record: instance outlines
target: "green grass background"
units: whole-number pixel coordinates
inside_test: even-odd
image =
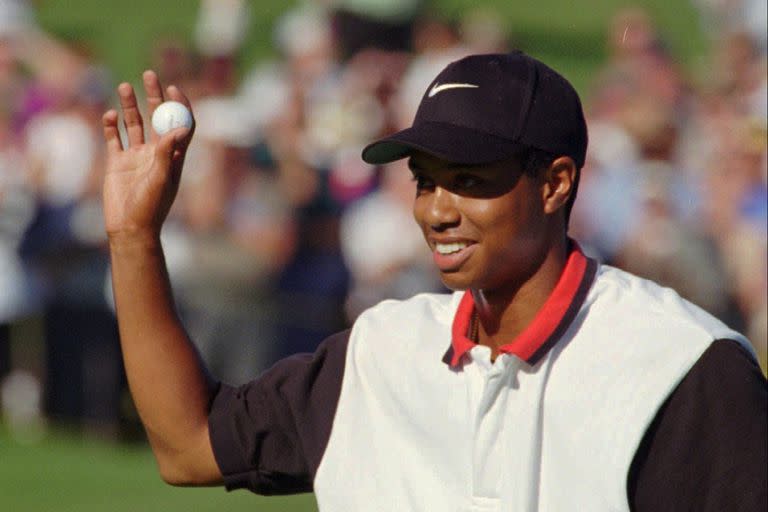
[[[259,511],[304,512],[316,510],[312,495],[283,498],[262,498],[243,491],[227,493],[220,489],[181,489],[168,486],[160,481],[151,455],[144,444],[124,445],[91,441],[54,432],[35,445],[19,444],[0,428],[0,510],[14,512],[219,511]],[[198,3],[194,0],[137,0],[125,1],[95,0],[37,0],[37,20],[45,29],[66,40],[84,44],[113,71],[116,81],[135,81],[148,65],[151,44],[158,36],[173,34],[190,41]],[[617,9],[630,3],[622,0],[489,0],[482,4],[495,7],[520,46],[564,73],[583,92],[596,69],[605,60],[605,41],[610,19]],[[657,22],[667,43],[684,67],[692,70],[706,52],[707,41],[700,31],[696,14],[687,0],[647,0],[635,3],[645,6]],[[246,70],[260,59],[275,53],[270,44],[272,23],[292,2],[252,1],[253,12],[250,35],[240,60],[240,70]],[[474,0],[434,0],[431,5],[444,14],[455,15],[478,3]]]
[[[87,441],[78,436],[61,433],[49,433],[43,441],[33,444],[22,444],[16,441],[5,431],[0,428],[0,511],[9,512],[216,512],[224,510],[228,512],[305,512],[316,511],[314,499],[310,494],[285,497],[263,497],[241,490],[228,493],[222,488],[177,488],[164,484],[159,478],[152,455],[143,444],[120,444],[91,440]]]

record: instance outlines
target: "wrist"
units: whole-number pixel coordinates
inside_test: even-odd
[[[147,249],[152,250],[161,248],[160,232],[149,229],[137,229],[135,230],[124,230],[107,232],[108,243],[111,251],[126,249]]]

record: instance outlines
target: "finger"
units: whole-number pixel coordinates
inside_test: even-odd
[[[173,185],[177,185],[180,179],[181,167],[179,164],[179,153],[183,162],[183,151],[182,147],[185,139],[189,136],[189,128],[178,128],[160,137],[156,145],[155,152],[156,177],[163,180],[165,182],[170,180]]]
[[[171,173],[170,177],[174,186],[178,186],[180,182],[188,145],[194,128],[194,127],[190,128],[181,128],[177,129],[172,132],[174,139],[173,149],[171,155],[170,169]]]
[[[135,94],[132,86],[128,83],[123,82],[118,87],[118,94],[120,101],[129,146],[133,146],[143,144],[144,140],[144,130],[142,117],[139,110]]]
[[[155,110],[164,100],[163,91],[157,74],[152,70],[147,70],[142,74],[143,83],[146,94],[147,112],[148,117],[151,118]],[[156,142],[159,138],[159,135],[153,130],[151,130],[151,139]]]
[[[169,85],[166,90],[169,99],[179,102],[183,104],[192,112],[191,103],[187,97],[178,87],[174,85]]]
[[[171,175],[172,183],[176,186],[180,185],[181,178],[186,152],[184,149],[175,149],[172,156],[171,165]]]
[[[187,97],[179,88],[174,85],[171,85],[166,88],[167,96],[171,100],[179,102],[185,105],[189,110],[192,116],[192,126],[188,133],[181,139],[182,147],[187,147],[194,133],[196,126],[196,122],[191,104]]]
[[[106,144],[107,150],[107,154],[111,155],[121,152],[123,148],[119,133],[118,124],[118,113],[114,110],[109,110],[102,117],[103,134]]]

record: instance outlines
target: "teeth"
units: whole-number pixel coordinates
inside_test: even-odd
[[[444,255],[453,253],[461,250],[467,247],[467,244],[462,242],[456,242],[454,243],[446,243],[448,244],[438,243],[436,244],[436,248],[437,252]]]

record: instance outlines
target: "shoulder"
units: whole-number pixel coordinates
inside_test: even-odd
[[[632,389],[634,393],[649,392],[651,396],[668,394],[716,339],[728,339],[739,345],[741,349],[753,357],[753,348],[745,337],[702,309],[681,297],[675,291],[634,275],[603,264],[598,271],[581,313],[573,338],[562,350],[575,371],[586,364],[614,377],[617,384],[622,383],[625,390]],[[655,379],[647,379],[647,375],[656,375]]]
[[[730,339],[742,345],[748,351],[752,351],[751,346],[744,336],[730,328],[721,321],[698,306],[683,298],[674,290],[608,265],[601,265],[596,276],[588,301],[595,314],[609,316],[614,319],[610,322],[612,331],[633,338],[637,335],[666,342],[672,339],[680,343],[695,343],[702,351],[715,339]]]
[[[367,359],[369,354],[379,365],[381,359],[376,356],[384,345],[390,355],[401,351],[403,355],[433,357],[439,361],[450,343],[452,321],[462,293],[451,294],[427,293],[419,294],[406,300],[385,300],[363,312],[354,323],[351,334],[349,351],[356,360]]]
[[[460,293],[422,293],[405,300],[385,300],[363,312],[355,323],[355,328],[375,324],[388,323],[391,331],[398,332],[416,324],[451,323],[461,295]]]
[[[629,457],[661,405],[709,349],[717,339],[726,339],[748,357],[752,358],[749,342],[744,337],[680,296],[672,290],[606,265],[599,269],[586,300],[563,341],[553,350],[548,400],[557,404],[557,414],[566,413],[574,416],[587,409],[591,413],[588,421],[595,422],[594,430],[621,440]],[[615,429],[619,421],[625,428]],[[571,385],[578,380],[579,386]]]

